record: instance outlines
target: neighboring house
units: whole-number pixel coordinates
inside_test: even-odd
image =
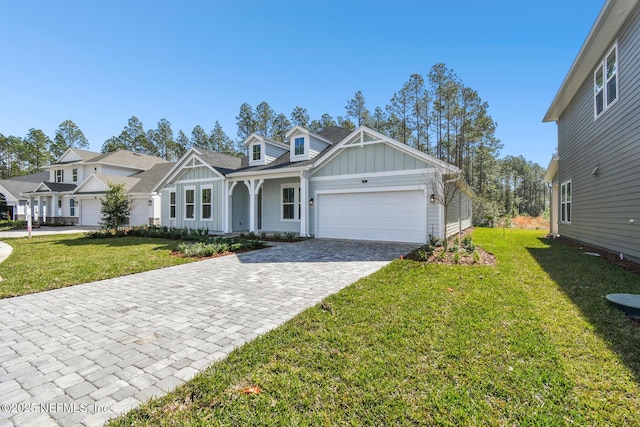
[[[48,180],[49,172],[40,172],[38,173],[6,179],[0,180],[0,193],[4,194],[6,199],[8,210],[8,218],[14,220],[24,220],[26,217],[28,198],[21,195],[34,190],[42,180]],[[38,206],[34,206],[35,211],[39,211]]]
[[[207,229],[214,234],[247,231],[273,233],[293,232],[303,237],[336,238],[366,240],[426,242],[430,234],[437,236],[450,235],[471,225],[471,197],[473,193],[463,180],[447,183],[460,189],[449,209],[445,222],[443,205],[430,201],[438,186],[432,185],[434,176],[445,177],[439,182],[446,182],[448,177],[457,173],[459,169],[363,126],[351,132],[334,126],[316,134],[298,125],[286,134],[287,143],[282,143],[254,134],[244,141],[249,157],[238,158],[197,148],[189,150],[154,190],[162,193],[162,225]]]
[[[47,177],[34,188],[21,194],[30,201],[30,206],[44,206],[37,213],[34,208],[32,214],[34,219],[42,223],[63,223],[96,226],[101,222],[101,200],[104,196],[109,184],[124,184],[127,195],[134,203],[129,223],[133,225],[160,224],[160,195],[152,191],[156,184],[171,169],[174,164],[157,157],[140,154],[124,150],[106,153],[98,153],[70,148],[53,164],[45,166]]]
[[[638,187],[640,180],[640,58],[640,8],[637,0],[608,0],[605,4],[544,118],[545,122],[556,121],[558,130],[558,153],[552,159],[544,180],[552,185],[552,232],[582,242],[640,260],[640,194]]]

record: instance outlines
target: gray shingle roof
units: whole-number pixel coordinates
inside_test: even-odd
[[[51,191],[56,192],[63,192],[72,191],[76,188],[76,184],[59,183],[51,182],[43,182]],[[37,192],[41,192],[43,191],[39,191]]]
[[[317,135],[322,136],[322,137],[331,141],[335,144],[340,142],[353,132],[350,130],[336,126],[330,126],[318,132],[317,131]]]
[[[224,175],[228,174],[248,165],[248,160],[246,156],[240,157],[230,155],[222,153],[214,152],[205,149],[197,148],[196,149],[199,153],[199,157],[208,164]]]
[[[48,181],[50,177],[50,172],[46,171],[27,175],[14,177],[7,180],[14,181],[21,181],[34,183],[38,184],[41,182]]]
[[[34,191],[40,182],[36,182],[22,181],[10,179],[0,180],[0,185],[6,189],[15,199],[20,199],[23,197],[19,196],[23,193]]]
[[[168,174],[175,164],[174,162],[155,164],[152,168],[134,175],[130,178],[135,178],[138,180],[128,191],[132,193],[151,193],[156,185]]]
[[[163,163],[167,163],[167,161],[161,158],[132,152],[127,150],[120,150],[112,152],[104,153],[90,159],[89,162],[96,162],[105,163],[124,166],[142,170],[146,170],[157,164]]]

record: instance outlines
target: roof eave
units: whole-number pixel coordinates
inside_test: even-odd
[[[607,0],[600,12],[579,52],[543,119],[544,122],[558,121],[560,117],[576,94],[583,83],[591,74],[596,64],[600,61],[606,50],[611,44],[622,26],[639,0]]]

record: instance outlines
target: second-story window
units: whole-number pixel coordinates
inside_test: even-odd
[[[78,180],[78,170],[77,168],[73,168],[72,171],[72,180],[73,182],[77,182]]]
[[[63,169],[59,169],[55,171],[55,182],[58,183],[62,183],[64,180],[64,171]]]
[[[255,161],[260,160],[261,156],[261,145],[259,144],[254,144],[252,150],[252,159]]]
[[[610,50],[596,69],[594,73],[594,111],[596,119],[605,111],[618,99],[618,52],[616,43]]]

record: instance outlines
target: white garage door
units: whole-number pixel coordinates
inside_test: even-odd
[[[80,225],[97,226],[101,219],[101,215],[100,211],[101,207],[101,200],[97,199],[86,199],[84,200],[80,200]]]
[[[389,192],[322,194],[318,196],[317,211],[318,230],[317,235],[322,238],[338,238],[362,240],[396,241],[401,242],[426,242],[426,200],[423,191],[395,191]]]

